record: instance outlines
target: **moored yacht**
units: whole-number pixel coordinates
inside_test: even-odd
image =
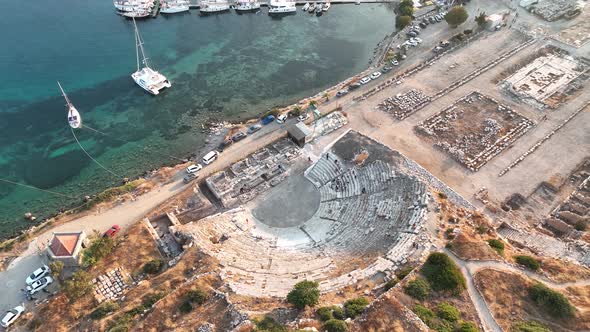
[[[322,10],[326,12],[328,11],[331,6],[330,2],[325,2],[327,3],[324,3]]]
[[[142,40],[134,18],[133,22],[135,30],[136,49],[137,71],[130,75],[137,84],[152,95],[158,95],[162,89],[171,87],[171,84],[165,76],[149,67],[143,46],[143,40]],[[141,54],[143,69],[140,65],[140,52]]]
[[[316,16],[321,16],[323,13],[323,9],[322,11],[323,5],[320,3],[318,3],[316,7],[315,12]]]
[[[308,10],[309,13],[313,13],[315,11],[316,7],[316,3],[311,3],[307,10]]]
[[[189,10],[189,1],[185,0],[169,0],[162,3],[160,10],[160,13],[165,14],[171,14],[175,13],[188,12]]]
[[[119,14],[127,18],[138,19],[142,18],[146,18],[150,16],[151,15],[151,11],[149,10],[135,10],[131,11],[128,11],[122,12]]]
[[[306,2],[304,6],[302,7],[302,11],[306,11],[308,10],[310,5],[309,2]]]
[[[214,1],[202,1],[201,0],[199,9],[201,14],[217,13],[227,11],[231,8],[228,2],[220,1],[212,0]]]
[[[261,9],[260,8],[260,4],[258,0],[238,0],[234,9],[239,12],[252,11]]]
[[[269,5],[269,14],[279,14],[296,13],[296,2],[294,1],[276,1],[270,0]]]

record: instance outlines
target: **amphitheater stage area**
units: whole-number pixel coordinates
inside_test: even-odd
[[[193,234],[196,245],[220,261],[222,276],[234,293],[251,296],[285,296],[295,283],[304,280],[317,280],[323,292],[335,291],[369,278],[384,281],[411,258],[419,257],[432,248],[423,223],[431,216],[428,206],[432,201],[430,191],[434,184],[438,191],[442,184],[428,177],[427,172],[400,154],[363,135],[350,130],[334,142],[330,143],[321,155],[311,155],[305,148],[291,154],[298,156],[290,161],[291,166],[283,174],[286,178],[229,210],[182,226],[182,231]],[[447,188],[451,200],[453,191]]]

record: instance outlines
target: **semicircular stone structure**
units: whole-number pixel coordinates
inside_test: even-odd
[[[323,155],[302,174],[289,176],[288,180],[261,196],[238,208],[200,220],[196,224],[186,225],[195,237],[195,242],[205,251],[218,259],[222,267],[222,276],[235,293],[252,296],[285,296],[297,282],[304,280],[317,280],[323,292],[333,291],[380,273],[391,275],[418,247],[417,243],[425,244],[428,238],[421,230],[426,214],[427,189],[425,184],[415,178],[393,169],[388,163],[377,160],[363,166],[357,166],[331,153]]]

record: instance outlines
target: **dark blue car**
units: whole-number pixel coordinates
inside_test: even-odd
[[[265,117],[261,120],[261,123],[264,125],[266,125],[274,121],[275,119],[276,118],[272,115],[269,115]]]

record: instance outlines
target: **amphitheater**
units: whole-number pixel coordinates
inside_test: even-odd
[[[404,157],[373,141],[370,147],[356,139],[363,136],[350,132],[314,160],[302,150],[302,167],[290,167],[286,180],[246,203],[238,205],[227,211],[184,225],[184,230],[193,234],[197,246],[220,261],[222,277],[235,293],[251,296],[285,296],[295,283],[304,280],[317,280],[323,292],[335,291],[369,277],[377,284],[386,280],[412,255],[419,257],[430,245],[422,223],[428,215],[427,206],[429,196],[426,184],[417,178],[402,171]]]

